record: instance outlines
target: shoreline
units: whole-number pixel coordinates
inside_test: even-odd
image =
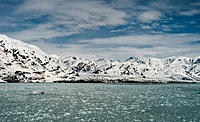
[[[78,83],[85,84],[83,83],[88,84],[88,83],[95,84],[93,83],[100,84],[200,84],[200,82],[198,81],[188,81],[190,82],[186,81],[166,81],[162,82],[150,81],[126,81],[120,82],[116,80],[117,81],[110,81],[112,82],[105,81],[107,82],[98,80],[86,81],[82,80],[70,81],[60,80],[62,81],[45,82],[5,82],[7,81],[3,82],[0,82],[0,84],[5,84],[10,83],[8,84],[23,83],[32,83],[30,84],[35,83],[39,84],[48,83],[46,84],[50,83],[53,84],[58,83],[60,84],[61,83],[65,84],[66,82],[66,84],[71,83],[76,83],[74,84]]]

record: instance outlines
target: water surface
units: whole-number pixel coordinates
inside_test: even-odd
[[[142,121],[156,121],[160,122],[165,121],[175,122],[182,121],[200,121],[200,84],[80,84],[75,84],[71,83],[67,84],[46,83],[42,84],[22,84],[24,83],[16,84],[9,84],[0,84],[0,122],[29,121],[27,122],[36,121],[89,121],[93,122],[97,121],[99,122],[106,121],[110,122],[115,121],[123,122],[134,121],[138,122]],[[45,94],[41,95],[27,95],[30,93],[35,91],[44,91]]]

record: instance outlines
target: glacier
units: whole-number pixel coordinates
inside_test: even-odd
[[[37,47],[36,46],[25,43],[22,41],[10,38],[4,34],[0,34],[0,82],[17,83],[26,82],[30,83],[35,82],[50,82],[81,83],[91,83],[139,83],[174,83],[179,82],[186,83],[190,82],[195,83],[200,83],[200,56],[192,58],[186,57],[170,57],[161,59],[152,57],[148,58],[144,57],[138,57],[136,56],[130,57],[123,61],[115,61],[102,58],[103,59],[91,59],[81,58],[73,56],[65,58],[47,54]]]

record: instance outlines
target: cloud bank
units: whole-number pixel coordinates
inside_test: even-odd
[[[200,34],[157,34],[155,35],[136,35],[124,36],[107,38],[103,38],[88,40],[80,40],[78,45],[76,41],[76,43],[68,44],[49,44],[49,45],[44,42],[36,43],[35,44],[39,46],[53,54],[54,53],[59,52],[58,54],[62,56],[68,56],[75,55],[81,57],[85,57],[89,58],[94,57],[104,57],[113,59],[117,59],[124,58],[132,56],[137,56],[156,57],[163,58],[171,56],[197,56],[199,53],[199,49],[200,43],[198,43],[200,38]],[[51,50],[51,48],[53,49],[55,50]]]

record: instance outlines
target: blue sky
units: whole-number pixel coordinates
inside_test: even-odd
[[[114,0],[0,0],[0,33],[5,34],[13,38],[19,39],[38,46],[44,51],[51,54],[56,54],[62,56],[76,56],[89,58],[94,57],[103,57],[111,59],[118,59],[133,56],[157,57],[160,58],[171,56],[187,56],[191,57],[200,56],[200,1],[196,0]]]

